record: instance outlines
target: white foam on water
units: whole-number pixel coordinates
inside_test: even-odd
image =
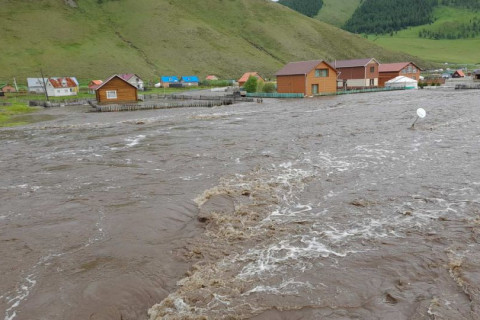
[[[15,292],[16,296],[11,298],[7,296],[7,305],[11,305],[5,311],[5,320],[13,320],[17,314],[16,310],[20,305],[29,295],[33,288],[37,282],[35,279],[35,274],[30,274],[25,277],[21,284],[17,288]]]
[[[243,256],[238,258],[241,261],[252,261],[245,265],[237,277],[241,279],[246,279],[256,277],[278,274],[282,274],[283,269],[291,268],[302,272],[310,268],[310,262],[306,262],[310,259],[327,258],[331,255],[339,257],[345,257],[347,253],[333,250],[323,243],[317,237],[310,235],[302,235],[300,236],[293,236],[289,239],[285,239],[264,249],[251,249]]]
[[[132,138],[130,137],[125,139],[126,142],[130,142],[125,145],[128,147],[132,147],[139,144],[141,140],[145,139],[147,137],[144,135],[139,135],[137,136]]]
[[[315,289],[309,282],[304,282],[296,281],[292,278],[284,281],[277,285],[258,285],[242,294],[242,296],[247,296],[254,293],[261,293],[280,294],[284,294],[293,295],[298,294],[300,288],[304,288]]]

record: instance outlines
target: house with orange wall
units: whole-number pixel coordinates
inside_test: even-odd
[[[338,72],[332,65],[322,60],[312,60],[308,61],[302,61],[289,63],[276,73],[277,85],[277,93],[302,93],[307,96],[310,96],[325,93],[335,93],[337,89],[337,78]]]

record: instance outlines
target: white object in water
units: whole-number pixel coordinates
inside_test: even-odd
[[[423,119],[426,115],[426,111],[423,108],[418,108],[417,111],[418,118],[419,117]]]

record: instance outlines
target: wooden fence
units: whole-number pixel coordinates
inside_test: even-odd
[[[35,106],[52,107],[56,107],[74,105],[83,105],[93,103],[97,101],[94,99],[65,99],[59,100],[55,99],[55,100],[48,101],[34,100],[29,100],[29,106]]]
[[[215,101],[232,100],[235,102],[252,102],[255,100],[251,98],[230,96],[204,96],[200,95],[196,96],[192,95],[171,95],[149,94],[140,95],[140,97],[143,101],[156,100],[166,99],[167,100],[188,100],[211,101]]]
[[[112,112],[129,111],[146,110],[161,109],[180,108],[191,107],[189,108],[198,107],[209,108],[217,106],[226,105],[230,105],[234,103],[233,99],[229,100],[225,99],[220,101],[198,101],[186,103],[176,103],[152,104],[132,104],[116,105],[99,105],[94,108],[94,111],[99,112]]]
[[[474,89],[480,89],[480,84],[469,84],[471,85],[465,84],[459,84],[455,85],[455,90],[459,90]]]
[[[247,93],[247,97],[270,98],[304,98],[304,94],[302,93],[267,93],[257,92],[255,93]]]

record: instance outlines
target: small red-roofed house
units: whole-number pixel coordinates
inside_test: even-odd
[[[238,83],[240,87],[242,87],[248,79],[252,76],[257,78],[257,80],[266,81],[257,73],[259,72],[245,72],[239,80],[238,78]]]
[[[104,82],[101,80],[91,80],[89,84],[88,83],[89,93],[90,93],[94,94],[96,89]]]
[[[452,75],[452,78],[464,78],[465,76],[464,72],[462,71],[464,70],[458,69],[460,70],[456,70]]]

